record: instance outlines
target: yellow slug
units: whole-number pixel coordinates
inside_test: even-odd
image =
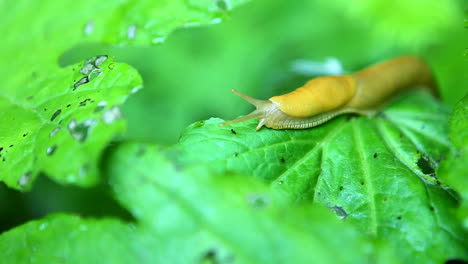
[[[272,97],[267,100],[258,100],[233,89],[232,92],[255,106],[257,109],[247,115],[220,124],[223,126],[248,120],[258,118],[259,122],[256,128],[258,130],[263,126],[275,129],[304,129],[319,125],[338,115],[349,113],[354,113],[364,115],[373,115],[391,99],[406,90],[418,87],[424,87],[437,97],[437,90],[430,70],[427,64],[419,58],[412,56],[400,57],[377,64],[352,74],[320,77],[310,80],[303,86],[289,93]]]

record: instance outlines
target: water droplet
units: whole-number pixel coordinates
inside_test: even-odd
[[[95,67],[93,64],[89,63],[85,64],[84,64],[82,68],[81,68],[79,72],[84,75],[88,75]]]
[[[247,202],[251,205],[256,208],[263,208],[267,206],[270,202],[268,198],[264,195],[260,194],[249,194],[247,197]]]
[[[88,80],[91,81],[98,77],[99,76],[103,73],[99,68],[96,68],[92,70],[88,76]]]
[[[85,25],[84,29],[84,33],[85,35],[89,35],[93,33],[94,29],[94,22],[95,21],[91,20]]]
[[[129,27],[128,25],[127,32],[127,38],[130,39],[134,39],[136,36],[137,30],[137,26],[135,25],[130,25]]]
[[[89,119],[79,124],[74,120],[70,121],[68,125],[68,129],[73,138],[81,142],[85,141],[85,140],[91,131],[92,127],[93,127],[97,124],[97,120],[93,119]]]
[[[47,228],[48,224],[48,222],[46,222],[42,223],[39,227],[39,230],[43,230]]]
[[[51,117],[50,121],[53,121],[59,114],[60,116],[61,110],[62,109],[58,109],[58,111],[57,109]]]
[[[199,26],[201,23],[198,21],[191,21],[186,23],[182,26],[185,27],[186,27],[186,28]]]
[[[73,90],[75,90],[81,85],[85,84],[89,82],[89,80],[88,76],[86,76],[82,78],[76,82],[73,86],[74,87]]]
[[[28,185],[30,181],[31,177],[31,172],[29,172],[24,174],[19,178],[18,183],[21,187],[24,187]]]
[[[107,102],[105,101],[100,101],[100,103],[99,101],[97,105],[101,107],[103,107],[107,106]]]
[[[278,184],[281,185],[285,182],[282,181],[279,181]]]
[[[222,19],[220,18],[215,18],[211,20],[210,23],[213,24],[218,24],[222,22]]]
[[[118,106],[115,106],[103,112],[102,117],[103,122],[107,124],[110,124],[121,118],[122,116],[120,109]]]
[[[101,55],[97,56],[97,57],[95,61],[95,66],[98,67],[108,59],[108,56],[106,55]]]
[[[163,37],[156,37],[152,39],[152,43],[155,44],[159,44],[165,42],[165,39],[167,38]]]
[[[53,145],[53,146],[48,147],[46,151],[46,154],[49,156],[53,154],[54,154],[55,150],[57,149],[57,145]]]
[[[88,170],[88,166],[87,165],[83,165],[85,166],[80,167],[78,171],[78,178],[82,178],[86,176]]]
[[[131,93],[133,94],[137,92],[142,89],[142,86],[138,86],[133,88],[132,87]]]

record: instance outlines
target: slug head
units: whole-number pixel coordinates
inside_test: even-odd
[[[274,103],[269,100],[262,100],[256,99],[252,97],[242,93],[232,88],[232,92],[245,100],[256,107],[256,109],[250,113],[244,116],[228,121],[221,123],[220,126],[224,126],[232,124],[246,121],[252,119],[258,118],[259,122],[256,128],[257,131],[264,125],[270,128],[269,124],[274,113],[280,111],[274,104]]]

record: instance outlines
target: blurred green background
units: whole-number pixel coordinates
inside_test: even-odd
[[[388,8],[388,1],[355,0],[351,6],[348,1],[299,1],[256,0],[231,12],[221,24],[200,27],[182,28],[170,35],[162,45],[135,47],[120,46],[112,47],[94,43],[86,43],[72,48],[59,59],[60,65],[65,66],[99,54],[108,54],[135,67],[143,75],[144,89],[129,98],[123,110],[128,122],[128,130],[122,139],[154,142],[166,145],[174,144],[185,127],[195,121],[212,117],[230,119],[248,112],[252,107],[231,93],[230,89],[234,88],[258,98],[268,98],[279,93],[295,89],[317,73],[304,71],[293,67],[298,60],[318,63],[322,63],[331,58],[338,60],[346,71],[354,71],[379,61],[406,54],[416,54],[427,60],[433,69],[439,84],[443,101],[453,106],[468,90],[468,57],[465,52],[468,47],[468,29],[464,28],[463,15],[467,1],[459,0],[394,0]],[[103,186],[88,190],[71,187],[63,187],[41,177],[31,193],[23,194],[4,189],[0,193],[3,198],[12,202],[0,208],[2,215],[10,215],[9,219],[3,219],[2,230],[30,218],[36,218],[53,211],[77,212],[86,215],[117,215],[129,217],[108,195]]]

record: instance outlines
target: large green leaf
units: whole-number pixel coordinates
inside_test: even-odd
[[[459,209],[459,214],[463,222],[464,229],[468,230],[468,95],[466,95],[456,106],[452,115],[450,125],[450,138],[454,146],[438,172],[440,173],[442,178],[450,184],[453,189],[457,190],[461,197],[461,205]]]
[[[364,232],[389,241],[402,259],[409,263],[440,263],[450,258],[467,256],[467,237],[456,218],[451,213],[457,202],[446,189],[445,183],[441,183],[434,172],[442,155],[446,153],[450,144],[446,135],[449,110],[425,93],[417,93],[399,101],[374,118],[358,117],[340,117],[316,128],[297,131],[288,130],[282,131],[263,129],[258,132],[254,129],[256,120],[223,128],[219,128],[220,118],[192,124],[184,133],[179,144],[173,148],[175,158],[182,166],[193,167],[208,166],[219,173],[229,172],[250,174],[271,184],[271,187],[290,201],[319,203],[331,208],[338,215]]]
[[[184,169],[168,160],[159,146],[133,143],[118,146],[107,159],[105,167],[117,199],[136,217],[136,223],[124,224],[114,220],[79,219],[72,216],[52,216],[20,226],[0,236],[0,256],[6,263],[22,263],[26,262],[49,263],[60,260],[72,263],[269,263],[308,263],[312,259],[318,263],[392,263],[392,256],[381,245],[373,246],[365,237],[345,223],[341,222],[323,208],[309,205],[294,206],[280,202],[268,187],[255,179],[234,174],[213,175],[202,169]]]
[[[11,187],[18,188],[27,188],[40,171],[44,171],[54,179],[63,183],[76,183],[82,185],[89,185],[95,183],[98,175],[97,167],[101,151],[116,134],[125,128],[125,124],[121,118],[119,105],[124,101],[127,95],[141,87],[141,80],[137,72],[126,64],[114,63],[111,59],[107,59],[90,73],[82,70],[92,63],[84,63],[62,69],[57,69],[53,75],[38,77],[27,92],[15,95],[10,91],[0,91],[0,136],[0,158],[1,180]],[[91,80],[81,85],[73,85],[83,80],[87,80]],[[101,61],[107,57],[100,56]]]
[[[5,182],[8,186],[19,189],[27,189],[39,171],[43,171],[59,182],[89,186],[97,181],[96,163],[104,146],[119,132],[124,130],[124,122],[112,122],[120,116],[119,106],[129,93],[141,87],[141,78],[130,66],[115,63],[106,56],[100,56],[92,60],[61,68],[57,64],[60,55],[80,42],[95,42],[115,44],[156,44],[162,42],[167,35],[177,27],[220,22],[229,10],[245,0],[227,1],[222,0],[156,1],[69,1],[65,2],[56,0],[34,1],[21,0],[17,1],[2,1],[0,19],[2,40],[0,49],[2,85],[0,91],[0,180]]]

